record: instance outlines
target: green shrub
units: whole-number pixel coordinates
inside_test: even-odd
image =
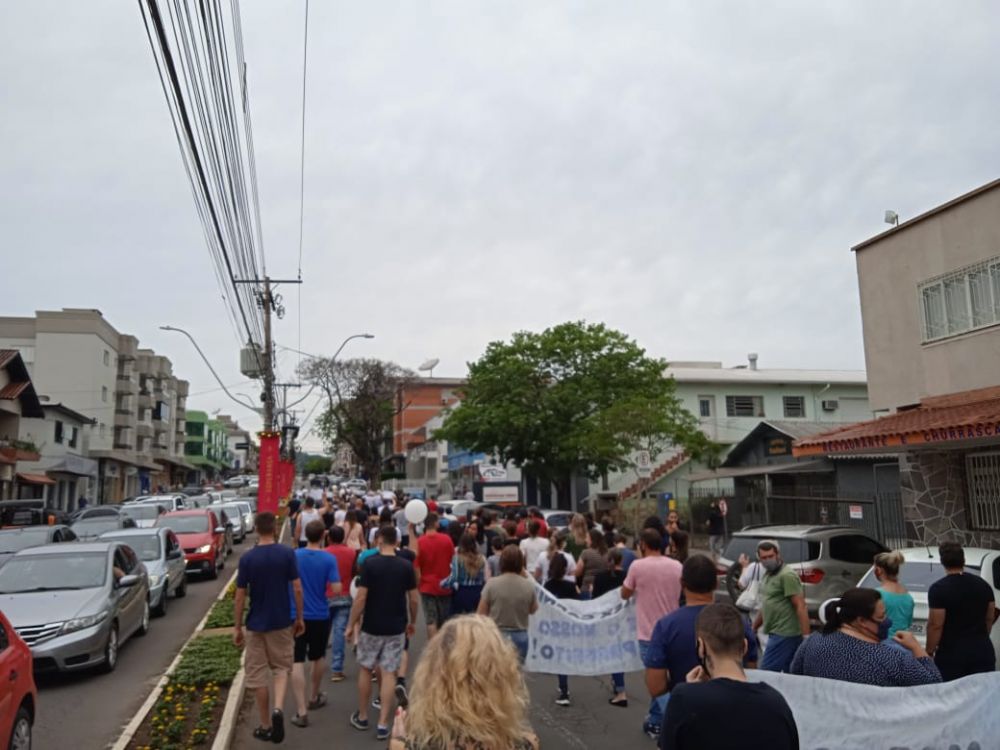
[[[171,678],[170,682],[181,685],[204,685],[208,683],[223,685],[229,685],[240,668],[241,652],[233,643],[231,637],[227,635],[203,636],[194,639],[184,651],[180,661]]]

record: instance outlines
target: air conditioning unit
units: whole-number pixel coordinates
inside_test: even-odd
[[[823,411],[828,412],[833,412],[837,410],[839,406],[838,400],[822,400],[822,407]]]

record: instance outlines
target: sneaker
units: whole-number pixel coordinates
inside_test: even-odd
[[[561,693],[555,701],[556,705],[567,707],[571,705],[570,697],[568,693]]]
[[[344,681],[347,678],[343,672],[333,672],[330,677],[330,681],[335,683]]]
[[[291,723],[296,726],[302,728],[308,727],[309,723],[308,716],[300,716],[299,714],[295,714],[290,720]]]
[[[309,710],[315,710],[322,707],[326,705],[327,701],[327,697],[325,693],[319,692],[315,699],[311,700],[307,705]]]
[[[277,743],[283,742],[285,735],[283,712],[279,709],[274,709],[272,712],[272,728],[272,742]]]
[[[375,696],[372,701],[372,707],[376,709],[381,709],[381,701],[380,696]]]
[[[358,711],[356,711],[351,714],[350,721],[351,726],[360,731],[365,731],[369,729],[369,721],[366,719],[361,719]]]
[[[643,724],[643,730],[645,734],[649,737],[654,740],[658,740],[660,735],[660,727],[656,725],[647,722]]]
[[[388,740],[390,736],[390,731],[388,727],[379,725],[377,727],[375,738],[377,740]]]
[[[408,693],[405,684],[397,682],[395,689],[395,694],[397,702],[400,708],[406,709],[408,706]]]

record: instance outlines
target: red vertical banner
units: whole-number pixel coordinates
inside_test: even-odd
[[[280,434],[275,433],[262,432],[258,435],[260,439],[259,465],[258,512],[278,513],[280,468],[279,451]]]
[[[279,463],[279,488],[278,493],[280,498],[288,500],[290,496],[295,474],[295,464],[291,461],[281,460]]]

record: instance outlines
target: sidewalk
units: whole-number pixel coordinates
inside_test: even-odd
[[[559,707],[554,704],[557,693],[555,675],[527,674],[527,680],[531,696],[530,723],[540,738],[542,748],[576,750],[607,750],[614,747],[653,748],[654,744],[642,733],[641,726],[648,701],[642,672],[625,676],[631,704],[625,709],[610,706],[607,702],[610,695],[610,677],[570,677],[570,690],[573,706]],[[310,726],[302,730],[287,721],[295,712],[290,690],[286,702],[286,739],[282,746],[295,749],[343,748],[354,749],[379,747],[383,744],[374,742],[374,728],[362,733],[349,725],[349,716],[357,707],[356,664],[349,653],[346,671],[349,679],[340,683],[324,682],[329,702],[326,706],[309,714]],[[257,721],[252,694],[247,693],[233,742],[233,750],[259,750],[266,745],[251,736]],[[425,640],[422,622],[411,644],[411,677]],[[378,713],[371,708],[369,717],[373,719]]]

